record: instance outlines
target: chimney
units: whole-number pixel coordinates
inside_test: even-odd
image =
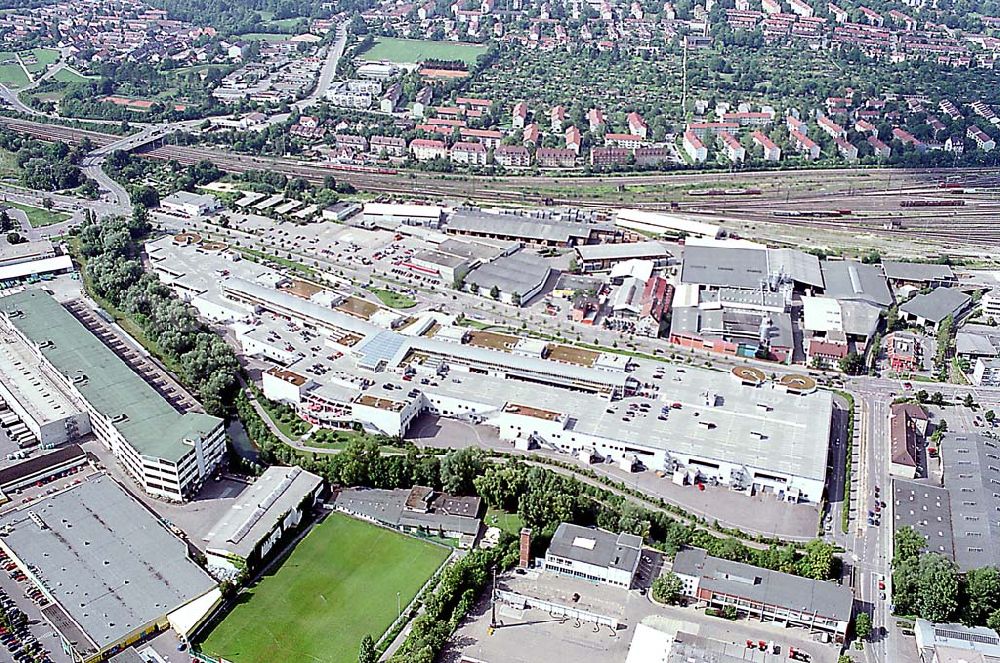
[[[529,528],[522,528],[520,534],[520,546],[519,567],[526,570],[530,564],[530,548],[532,540],[532,530]]]

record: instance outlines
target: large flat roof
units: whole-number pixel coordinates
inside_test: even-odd
[[[272,466],[267,469],[235,502],[206,536],[206,550],[234,554],[245,559],[252,553],[260,541],[269,535],[290,511],[297,507],[322,484],[322,478],[298,467],[288,467]]]
[[[887,278],[891,280],[911,281],[918,282],[946,281],[955,280],[955,274],[950,266],[941,264],[919,263],[896,261],[882,261],[882,267]]]
[[[447,230],[462,233],[479,233],[509,237],[516,237],[534,241],[548,241],[565,243],[575,238],[585,240],[595,231],[603,228],[593,224],[556,221],[511,214],[497,214],[477,211],[457,210],[447,221]]]
[[[685,247],[680,278],[681,283],[687,283],[719,287],[733,287],[746,289],[759,288],[768,280],[767,249],[741,247],[691,246]]]
[[[1000,566],[1000,499],[997,488],[1000,484],[1000,464],[995,459],[1000,453],[1000,441],[977,433],[946,433],[940,445],[944,469],[945,485],[949,492],[956,562],[962,571],[988,566]]]
[[[893,479],[894,521],[894,532],[905,526],[911,527],[927,538],[926,550],[938,553],[954,561],[955,556],[949,495],[949,490],[921,481]]]
[[[792,610],[815,614],[840,621],[850,621],[853,608],[853,594],[850,588],[830,582],[815,580],[709,556],[704,549],[686,548],[677,553],[674,560],[673,569],[676,573],[701,578],[699,586],[718,592]]]
[[[98,339],[50,295],[39,289],[29,289],[0,299],[0,310],[9,316],[13,325],[26,337],[39,346],[41,352],[59,372],[74,382],[76,388],[96,410],[111,419],[116,428],[140,454],[176,462],[194,449],[187,441],[197,436],[206,436],[221,423],[221,419],[201,413],[179,413],[121,359]]]
[[[590,244],[576,247],[577,252],[582,260],[624,260],[634,258],[658,258],[676,255],[681,253],[680,248],[669,245],[663,242],[653,241],[638,242]]]
[[[842,300],[866,301],[885,308],[892,304],[893,299],[881,267],[848,260],[827,260],[821,262],[825,293],[827,296]]]
[[[113,644],[139,628],[158,620],[216,588],[216,582],[187,556],[187,545],[169,531],[157,518],[106,475],[96,475],[80,483],[4,515],[0,520],[4,532],[0,543],[26,564],[31,565],[59,606],[83,631],[97,649]]]
[[[523,297],[543,286],[551,271],[549,264],[542,259],[519,252],[509,256],[501,257],[491,262],[483,264],[469,272],[464,278],[467,282],[476,284],[481,292],[488,292],[494,285],[502,292],[516,295]]]

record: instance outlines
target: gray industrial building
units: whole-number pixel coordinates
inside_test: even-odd
[[[393,490],[358,488],[340,490],[334,502],[334,507],[343,513],[409,533],[431,535],[457,539],[462,547],[471,547],[479,535],[481,527],[481,499],[477,497],[458,497],[438,492],[428,487],[415,486],[411,489],[397,489]]]
[[[923,287],[936,287],[956,282],[956,276],[949,265],[928,263],[919,263],[896,261],[882,261],[882,268],[887,279],[895,286],[903,286],[907,285]]]
[[[881,267],[850,260],[826,260],[821,262],[821,266],[824,282],[824,291],[827,296],[843,301],[861,301],[870,303],[884,309],[892,305],[893,298]]]
[[[911,527],[927,539],[927,551],[936,552],[954,561],[955,552],[949,491],[924,481],[893,479],[893,501],[894,531],[904,527]]]
[[[474,287],[480,295],[488,297],[495,287],[499,300],[512,305],[523,305],[542,291],[551,273],[548,263],[538,257],[522,252],[502,257],[490,262],[482,264],[465,275],[464,286],[467,291]]]
[[[642,537],[626,533],[615,533],[595,528],[590,528],[563,522],[558,526],[545,553],[543,564],[545,571],[581,578],[586,580],[630,589],[639,564],[642,547]]]
[[[850,588],[831,582],[810,579],[709,556],[704,549],[686,548],[676,553],[672,569],[681,579],[684,585],[683,593],[710,607],[720,608],[731,605],[752,618],[806,628],[812,632],[828,634],[837,642],[844,642],[852,614],[854,597]]]
[[[1000,442],[995,438],[975,433],[946,433],[940,444],[946,487],[949,493],[956,562],[962,571],[988,566],[1000,566],[1000,459]]]
[[[792,249],[772,249],[761,246],[732,246],[707,240],[703,243],[690,243],[684,247],[680,283],[712,288],[765,289],[775,290],[780,284],[790,282],[798,287],[806,289],[823,287],[824,283],[819,261],[816,256]]]
[[[62,638],[64,647],[83,663],[104,658],[109,653],[169,627],[185,638],[204,621],[222,598],[215,581],[189,557],[187,544],[169,531],[164,523],[107,476],[101,473],[67,489],[42,498],[0,517],[0,547],[50,602],[41,613]]]
[[[535,246],[573,246],[596,242],[603,236],[615,236],[614,227],[584,222],[575,222],[510,214],[501,214],[470,210],[456,210],[454,214],[448,218],[445,229],[447,233],[507,241],[516,241]]]
[[[919,294],[902,304],[899,309],[903,320],[912,322],[920,326],[925,326],[935,331],[942,322],[950,316],[953,320],[957,320],[971,309],[972,298],[959,290],[948,288],[937,288],[926,294]]]

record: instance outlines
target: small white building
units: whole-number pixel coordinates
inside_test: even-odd
[[[176,213],[182,214],[189,217],[210,216],[220,209],[220,202],[216,197],[210,194],[197,194],[185,191],[178,191],[161,200],[160,208]]]
[[[371,226],[382,223],[400,223],[404,225],[416,226],[439,227],[445,211],[441,207],[432,205],[396,204],[382,203],[365,203],[362,212],[362,223],[366,226]]]
[[[979,357],[976,361],[973,372],[972,381],[976,386],[985,387],[995,387],[1000,386],[1000,358],[993,357],[989,358]]]
[[[630,589],[641,556],[642,538],[633,534],[621,533],[617,534],[600,529],[588,528],[568,523],[561,523],[553,536],[543,562],[546,571],[577,577],[586,580]]]

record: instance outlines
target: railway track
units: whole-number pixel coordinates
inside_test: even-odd
[[[1000,178],[992,168],[885,170],[839,169],[718,173],[683,173],[616,176],[548,177],[513,176],[509,177],[445,176],[419,172],[371,173],[337,170],[288,158],[247,156],[203,147],[160,145],[141,151],[139,156],[189,165],[208,159],[225,172],[240,173],[250,170],[268,170],[320,184],[329,174],[360,189],[407,197],[467,200],[483,204],[498,203],[533,205],[548,204],[605,209],[624,205],[649,210],[677,210],[707,218],[732,216],[747,221],[848,232],[862,232],[889,237],[900,235],[949,245],[997,246],[1000,242],[1000,231],[991,220],[1000,214],[1000,200],[975,194],[961,195],[970,204],[960,207],[899,214],[899,197],[956,197],[956,192],[938,186],[942,179],[957,187],[987,188],[1000,186]],[[624,203],[588,196],[590,187],[615,185],[627,192],[645,187],[724,186],[749,178],[763,192],[758,196],[719,196],[669,202],[656,199],[656,192],[650,193],[651,200],[630,200]],[[0,124],[43,140],[78,143],[86,139],[99,148],[120,140],[119,135],[0,116]],[[790,209],[850,210],[866,216],[820,217],[775,217],[773,212],[784,208]],[[559,195],[546,195],[545,190],[558,188]],[[870,179],[884,177],[891,187]],[[829,190],[836,185],[847,190]],[[894,229],[889,222],[901,224]]]

